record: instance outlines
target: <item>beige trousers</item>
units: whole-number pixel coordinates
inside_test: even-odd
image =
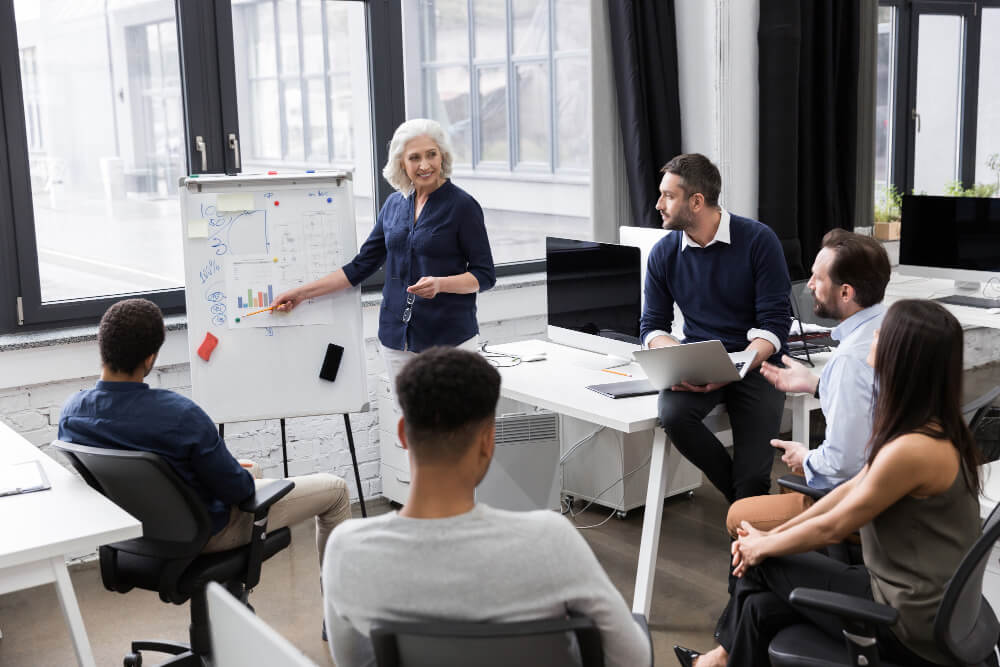
[[[349,492],[346,481],[334,475],[323,472],[309,475],[287,478],[296,483],[295,487],[285,496],[272,505],[268,515],[267,528],[273,530],[295,524],[315,516],[316,528],[316,545],[321,565],[327,540],[334,527],[351,517]],[[210,538],[202,552],[209,553],[229,550],[249,543],[252,531],[253,515],[242,511],[233,505],[229,522],[221,531]],[[254,478],[258,488],[271,484],[274,480]]]
[[[748,521],[751,525],[760,530],[769,530],[800,514],[810,507],[813,503],[812,499],[800,493],[794,492],[783,493],[750,497],[738,500],[731,505],[726,520],[727,529],[732,537],[736,538],[736,528],[740,526],[742,521]]]

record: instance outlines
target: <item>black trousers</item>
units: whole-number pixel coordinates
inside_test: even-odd
[[[658,406],[660,423],[676,448],[702,471],[730,502],[746,497],[768,494],[770,486],[770,474],[774,453],[769,441],[778,434],[785,396],[771,385],[757,370],[748,372],[742,381],[731,383],[714,392],[702,393],[666,390],[660,393]],[[725,403],[732,427],[734,444],[732,459],[723,445],[703,423],[703,418],[720,403]]]
[[[835,591],[872,600],[870,575],[864,565],[849,565],[815,552],[764,560],[759,566],[749,568],[743,578],[739,579],[719,622],[716,638],[729,653],[728,667],[769,665],[768,644],[783,627],[809,621],[838,641],[843,641],[842,624],[838,617],[821,612],[795,609],[788,601],[791,591],[800,586]],[[880,655],[888,661],[920,667],[933,665],[910,651],[886,628],[879,628],[877,634]]]

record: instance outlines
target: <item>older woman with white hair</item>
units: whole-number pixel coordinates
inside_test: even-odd
[[[493,287],[496,275],[481,208],[474,198],[450,181],[453,158],[449,140],[437,121],[426,119],[412,119],[399,126],[393,135],[383,176],[396,190],[384,203],[371,233],[352,262],[327,276],[279,295],[275,300],[277,311],[290,310],[304,300],[356,286],[385,265],[385,277],[378,335],[390,380],[410,356],[435,345],[477,347],[476,293]]]

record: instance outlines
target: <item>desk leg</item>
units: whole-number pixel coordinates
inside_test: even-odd
[[[791,404],[792,414],[792,440],[803,444],[809,447],[809,417],[811,405],[811,397],[803,395],[793,397]]]
[[[655,428],[651,454],[650,469],[640,546],[633,605],[632,609],[633,613],[640,613],[649,619],[662,519],[664,498],[667,480],[667,451],[669,444],[665,431],[661,428]]]
[[[50,565],[59,598],[73,641],[78,663],[82,667],[95,667],[95,663],[78,604],[67,569],[64,556],[61,555],[50,559]]]

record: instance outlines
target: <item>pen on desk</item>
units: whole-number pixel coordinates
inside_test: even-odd
[[[630,374],[617,371],[608,369],[600,369],[604,372],[618,375],[626,377],[632,377],[632,375]]]
[[[258,314],[263,312],[270,311],[274,310],[275,306],[271,306],[271,307],[266,308],[249,313],[243,316],[243,317],[247,317]]]

